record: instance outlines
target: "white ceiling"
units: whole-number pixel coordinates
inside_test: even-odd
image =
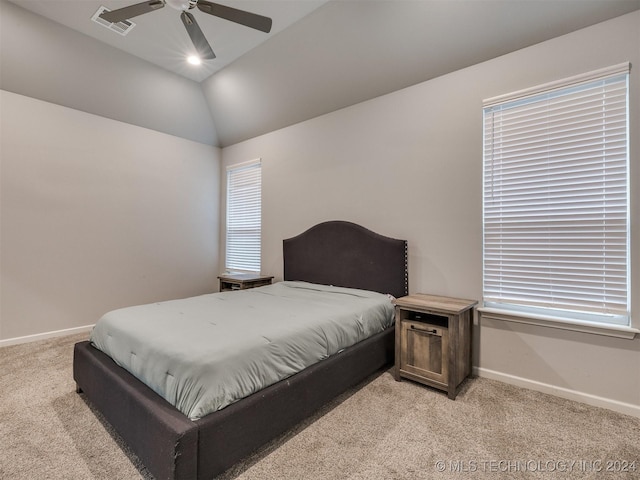
[[[216,126],[221,145],[226,146],[438,77],[625,14],[640,8],[640,0],[331,0],[268,41],[260,45],[202,83]]]
[[[70,107],[224,147],[474,65],[640,9],[639,0],[219,0],[224,4],[273,18],[273,31],[268,35],[197,11],[193,12],[218,58],[198,69],[186,64],[184,57],[192,46],[176,10],[168,7],[132,19],[138,25],[124,38],[89,20],[101,4],[113,9],[141,2],[136,0],[7,0],[32,12],[14,6],[5,10],[1,32],[4,42],[0,59],[5,66],[0,82],[4,89]],[[172,102],[180,102],[182,117],[176,119]],[[179,96],[189,89],[189,101]],[[157,113],[164,108],[168,115]],[[26,63],[23,58],[36,58]]]
[[[270,17],[273,21],[272,31],[268,34],[206,14],[196,9],[191,11],[216,54],[216,58],[197,67],[188,64],[185,59],[194,49],[180,18],[180,12],[167,5],[163,8],[131,19],[136,25],[125,37],[90,20],[101,5],[113,10],[141,2],[143,0],[9,0],[19,6],[143,59],[188,78],[200,82],[295,22],[327,2],[327,0],[223,0],[215,2]]]

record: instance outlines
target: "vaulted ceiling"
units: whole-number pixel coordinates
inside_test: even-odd
[[[185,62],[186,57],[194,51],[188,35],[180,19],[180,12],[168,6],[130,19],[136,25],[123,35],[90,20],[101,6],[114,10],[140,2],[143,0],[10,0],[17,5],[126,52],[190,79],[200,82],[211,75],[313,11],[328,0],[281,0],[271,1],[249,0],[223,1],[219,3],[272,18],[273,22],[271,32],[267,34],[229,21],[205,14],[195,9],[190,10],[216,54],[216,58],[196,67]]]
[[[223,147],[381,95],[640,9],[640,0],[287,0],[223,1],[219,3],[273,17],[272,33],[266,34],[197,12],[198,22],[218,57],[197,70],[183,62],[190,45],[177,11],[167,8],[132,19],[137,26],[124,38],[92,22],[90,18],[100,5],[113,9],[136,2],[113,0],[11,0],[17,5],[102,43],[123,51],[198,86],[206,102],[210,118],[196,105],[184,105],[183,123],[195,116],[198,120],[185,137]],[[13,90],[20,89],[20,77],[0,73]],[[9,33],[3,33],[2,57],[18,45],[6,45]],[[91,54],[91,61],[100,62],[99,55],[117,57],[111,54]],[[77,67],[67,75],[82,75],[82,66]],[[198,129],[214,130],[215,134],[193,133]],[[14,61],[11,68],[23,68],[22,62]],[[105,107],[74,107],[86,110]],[[119,117],[115,112],[104,116]],[[156,88],[147,81],[149,90]],[[123,78],[122,83],[135,79]]]

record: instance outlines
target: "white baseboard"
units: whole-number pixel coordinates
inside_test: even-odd
[[[640,418],[640,406],[622,402],[578,391],[552,385],[516,376],[478,367],[473,367],[473,373],[478,376],[500,381],[509,384],[548,394],[598,407],[604,408],[624,414]]]
[[[52,338],[76,334],[81,333],[90,332],[94,325],[88,325],[86,326],[78,327],[66,329],[21,337],[17,337],[0,341],[0,347],[22,344]]]

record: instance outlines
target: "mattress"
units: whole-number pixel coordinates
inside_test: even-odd
[[[212,294],[115,310],[104,315],[94,327],[90,339],[94,346],[104,352],[192,420],[199,419],[296,373],[392,326],[394,319],[394,308],[390,296],[370,291],[288,281],[253,289]]]

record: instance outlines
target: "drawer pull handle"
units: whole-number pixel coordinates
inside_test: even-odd
[[[414,330],[420,331],[429,334],[438,334],[438,331],[435,329],[425,329],[419,328],[414,325],[411,325],[411,329]]]

